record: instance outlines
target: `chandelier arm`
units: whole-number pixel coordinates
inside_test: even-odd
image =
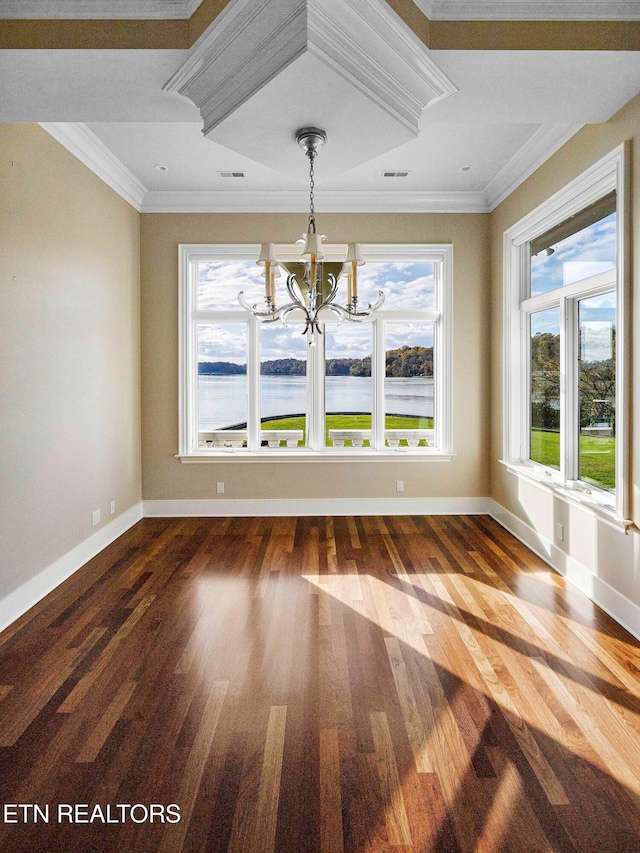
[[[338,325],[341,325],[344,320],[349,320],[357,322],[361,322],[359,318],[354,319],[347,310],[338,305],[329,304],[324,306],[327,310],[335,314],[338,318]]]
[[[277,312],[274,310],[260,310],[257,305],[258,304],[251,305],[244,299],[244,290],[238,293],[238,300],[241,306],[255,316],[261,318],[268,318],[272,317],[277,318]]]
[[[328,274],[328,280],[330,284],[330,290],[328,294],[317,307],[310,312],[314,319],[324,307],[331,308],[330,304],[336,296],[338,286],[338,282],[336,278],[333,274]]]
[[[287,321],[288,317],[293,311],[302,309],[301,308],[300,304],[293,302],[295,303],[290,303],[284,306],[278,310],[278,315],[284,327],[288,326]],[[305,310],[302,306],[303,312]]]
[[[367,316],[377,310],[381,307],[385,300],[385,294],[381,291],[379,291],[379,296],[377,300],[372,304],[368,305],[367,309],[361,310],[351,310],[349,313],[356,316]]]
[[[320,306],[322,307],[326,306],[328,303],[332,302],[336,295],[338,287],[338,281],[335,275],[329,273],[327,277],[330,284],[330,289],[329,293]]]
[[[371,312],[378,310],[385,302],[385,295],[383,291],[378,291],[379,296],[377,300],[373,304],[369,304],[368,309]]]
[[[303,310],[306,310],[304,303],[304,299],[302,295],[302,291],[295,275],[291,274],[287,277],[286,286],[287,290],[291,298],[293,303],[297,303]],[[298,288],[300,294],[296,294],[295,290],[293,289],[294,285]]]

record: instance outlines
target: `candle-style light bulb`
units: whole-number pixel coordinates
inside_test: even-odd
[[[349,305],[355,305],[358,299],[357,282],[357,267],[365,263],[359,243],[351,243],[348,247],[346,262],[351,265],[351,270],[349,274],[350,286],[349,301]]]
[[[265,267],[265,299],[272,307],[275,303],[275,290],[274,275],[278,265],[278,261],[274,243],[262,243],[261,250],[257,263]]]

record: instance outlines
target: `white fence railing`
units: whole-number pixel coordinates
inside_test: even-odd
[[[428,446],[433,446],[434,434],[434,429],[389,429],[384,431],[386,443],[391,447],[399,447],[400,441],[405,440],[409,446],[417,447],[421,441],[425,441]],[[329,437],[335,447],[343,447],[346,441],[351,441],[353,447],[362,447],[365,441],[371,441],[372,431],[368,430],[347,429],[343,430],[333,430],[329,429]]]
[[[246,429],[244,430],[214,430],[199,433],[199,448],[218,448],[222,447],[241,448],[246,445],[248,434]],[[261,439],[267,442],[269,447],[279,447],[282,441],[288,447],[297,447],[299,441],[303,440],[303,430],[261,430]]]
[[[232,430],[234,429],[205,431],[199,433],[199,447],[203,449],[210,448],[241,448],[246,446],[248,434],[246,429]],[[434,429],[387,429],[385,433],[386,444],[391,447],[398,447],[401,441],[405,441],[411,447],[418,447],[421,442],[425,442],[427,446],[433,446],[434,436]],[[329,429],[329,437],[334,447],[344,447],[346,442],[351,442],[352,447],[363,447],[366,440],[371,443],[372,433],[371,429],[349,429],[339,430]],[[261,440],[266,441],[269,447],[274,448],[280,447],[283,442],[288,447],[297,447],[299,442],[303,439],[303,430],[261,430]]]

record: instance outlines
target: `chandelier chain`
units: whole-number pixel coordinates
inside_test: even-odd
[[[315,185],[314,176],[314,167],[315,153],[314,149],[310,148],[307,153],[310,163],[309,175],[310,185],[310,203],[309,226],[309,233],[316,233],[315,215],[314,194]]]

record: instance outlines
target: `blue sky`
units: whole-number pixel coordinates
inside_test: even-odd
[[[531,258],[531,296],[547,292],[556,288],[616,267],[616,214],[612,213],[607,217],[553,245],[554,253],[548,256],[544,250]]]

